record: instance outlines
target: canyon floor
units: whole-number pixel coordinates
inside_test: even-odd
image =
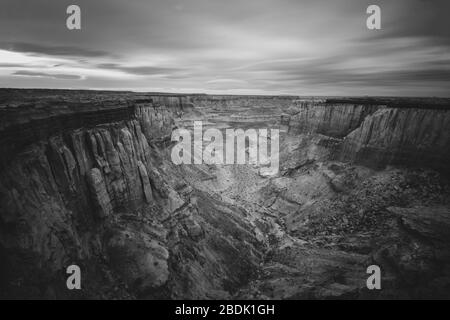
[[[179,95],[38,90],[2,90],[0,98],[2,153],[0,178],[0,298],[197,299],[403,299],[450,298],[450,182],[448,177],[450,108],[448,99],[340,98]],[[252,165],[176,165],[172,162],[170,134],[174,128],[191,128],[194,120],[201,120],[209,128],[276,128],[280,130],[280,171],[273,175],[262,175],[259,167]],[[81,266],[83,290],[67,291],[65,269],[70,263]],[[370,264],[381,267],[381,290],[368,290],[366,284]]]

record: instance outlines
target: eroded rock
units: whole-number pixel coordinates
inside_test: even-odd
[[[87,177],[88,183],[90,188],[93,201],[95,206],[97,210],[98,215],[103,218],[111,214],[112,210],[112,206],[110,198],[108,193],[106,189],[105,183],[102,174],[98,168],[92,168],[89,173]]]
[[[111,265],[125,280],[128,285],[134,288],[139,292],[159,287],[163,285],[167,282],[169,275],[168,263],[169,253],[167,249],[158,241],[152,238],[141,230],[129,227],[131,228],[119,230],[114,230],[112,235],[107,243],[108,252]]]

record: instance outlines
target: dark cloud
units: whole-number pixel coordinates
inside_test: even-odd
[[[425,1],[421,0],[264,0],[130,0],[76,0],[82,11],[82,30],[70,31],[65,27],[66,9],[74,1],[66,0],[0,0],[0,85],[27,86],[39,75],[39,86],[68,86],[81,88],[128,89],[152,91],[255,93],[374,95],[394,94],[449,95],[450,45],[450,0]],[[374,2],[382,8],[382,30],[375,31],[366,29],[366,7]],[[14,71],[23,77],[11,77]],[[61,85],[55,80],[64,79]]]
[[[99,50],[94,50],[86,49],[78,47],[70,46],[51,46],[31,43],[15,42],[10,42],[8,43],[0,43],[0,49],[2,49],[16,52],[29,53],[50,55],[57,56],[64,56],[87,57],[101,57],[110,55],[107,52]]]
[[[410,37],[419,37],[426,38],[431,45],[433,43],[450,45],[450,19],[447,18],[450,11],[450,1],[446,0],[411,0],[389,1],[383,0],[380,4],[382,11],[382,24],[383,32],[372,32],[368,31],[365,36],[367,40],[393,38],[398,39]]]
[[[76,75],[64,74],[53,74],[40,72],[36,72],[24,70],[20,70],[15,72],[14,71],[13,75],[23,76],[32,77],[40,77],[53,79],[70,80],[77,80],[81,79],[81,77]]]
[[[119,64],[115,63],[103,63],[96,66],[103,69],[118,70],[131,74],[136,75],[169,75],[181,70],[182,69],[176,68],[157,67],[151,66],[143,66],[131,67],[123,66]]]
[[[0,68],[8,68],[21,67],[24,65],[17,63],[0,63]]]

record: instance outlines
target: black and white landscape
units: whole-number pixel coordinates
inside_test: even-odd
[[[66,24],[68,1],[42,1],[0,0],[0,229],[0,299],[409,299],[450,298],[450,30],[447,1],[280,1],[173,1],[77,1],[81,16],[81,29],[69,29]],[[276,172],[266,173],[261,164],[179,164],[173,162],[174,129],[192,131],[199,120],[203,124],[202,131],[263,129],[279,131],[279,151],[271,155],[279,160]],[[381,7],[381,29],[368,29],[366,8],[373,3]],[[380,281],[371,282],[370,266],[380,267]],[[241,152],[251,158],[251,138]],[[73,283],[73,269],[82,276]]]

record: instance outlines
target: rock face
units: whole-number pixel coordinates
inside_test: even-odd
[[[415,166],[426,166],[450,174],[449,168],[446,164],[450,159],[450,152],[448,147],[450,143],[450,112],[439,105],[436,109],[415,107],[395,108],[384,105],[365,104],[361,105],[345,103],[335,104],[324,101],[301,101],[296,102],[296,106],[289,109],[290,113],[289,129],[292,134],[321,134],[328,137],[341,139],[342,145],[336,149],[333,159],[358,163],[373,167],[382,168],[389,164]]]
[[[159,288],[167,282],[169,275],[168,261],[169,253],[167,249],[157,240],[153,238],[151,233],[142,232],[142,227],[138,226],[129,226],[125,229],[119,230],[115,230],[109,239],[107,245],[107,251],[110,258],[110,262],[113,267],[130,286],[139,293],[144,290],[148,290],[152,288]]]
[[[433,241],[445,243],[450,239],[450,218],[448,208],[442,207],[417,207],[409,208],[389,207],[388,210],[398,216],[401,224],[405,229],[411,233],[415,233],[419,236]]]
[[[413,166],[427,166],[449,174],[450,170],[447,164],[450,158],[450,152],[448,147],[450,143],[450,112],[446,110],[428,110],[412,108],[408,109],[400,109],[387,108],[378,110],[366,118],[359,127],[345,137],[340,158],[344,160],[350,159],[363,164],[382,167],[388,164],[397,164]]]
[[[341,139],[360,126],[365,117],[373,113],[380,107],[375,105],[336,104],[329,104],[324,101],[297,100],[295,107],[291,107],[288,112],[292,114],[290,120],[290,132],[294,134],[307,133],[317,133]]]
[[[449,266],[448,227],[449,190],[439,173],[448,174],[450,111],[442,107],[399,106],[383,100],[343,101],[280,97],[141,94],[126,92],[89,92],[38,90],[0,90],[0,164],[0,297],[59,298],[285,298],[376,297],[365,290],[365,265],[376,262],[388,269],[388,297],[429,297],[436,290],[440,298],[449,295],[445,285],[450,277],[436,266]],[[280,175],[273,177],[261,177],[256,168],[243,166],[175,166],[170,159],[170,134],[175,127],[189,127],[195,119],[205,121],[205,127],[234,128],[281,128]],[[83,292],[67,291],[65,268],[71,264],[80,265],[83,276]],[[380,169],[392,164],[428,168],[420,169]],[[443,285],[427,285],[415,278],[439,282]]]
[[[15,162],[4,164],[1,171],[0,188],[1,193],[0,240],[3,276],[1,280],[2,296],[66,297],[72,294],[65,289],[64,275],[65,267],[73,263],[78,264],[87,273],[86,278],[91,280],[83,294],[87,297],[107,297],[111,294],[121,297],[137,296],[162,297],[227,297],[240,281],[248,281],[247,277],[239,274],[251,272],[260,260],[259,244],[252,236],[252,227],[232,217],[224,224],[217,221],[224,219],[221,210],[227,210],[226,216],[240,215],[239,209],[210,207],[206,213],[189,205],[192,189],[188,192],[174,190],[183,184],[171,162],[161,157],[163,149],[157,144],[169,140],[175,119],[185,106],[182,98],[160,97],[156,101],[169,104],[165,107],[149,98],[135,102],[133,117],[111,122],[109,118],[96,120],[96,126],[72,128],[60,131],[44,127],[42,122],[27,122],[42,134],[29,141],[14,155]],[[236,266],[230,261],[237,256],[245,257],[246,263]],[[240,247],[236,238],[228,238],[231,234],[237,238],[248,239],[248,247]],[[227,284],[209,277],[209,273],[228,280]],[[17,279],[23,279],[24,285],[16,285]],[[108,278],[96,277],[98,273],[106,274]],[[119,100],[113,109],[121,109]],[[126,109],[134,102],[127,101]],[[206,200],[200,197],[199,206]],[[226,261],[231,267],[220,265]],[[23,266],[17,269],[18,260]],[[117,288],[109,293],[111,287]]]
[[[92,199],[93,203],[96,208],[96,211],[99,215],[99,217],[107,217],[111,213],[112,209],[112,205],[111,200],[107,192],[106,187],[102,174],[98,168],[92,168],[87,175],[87,179],[90,190],[92,195]]]

